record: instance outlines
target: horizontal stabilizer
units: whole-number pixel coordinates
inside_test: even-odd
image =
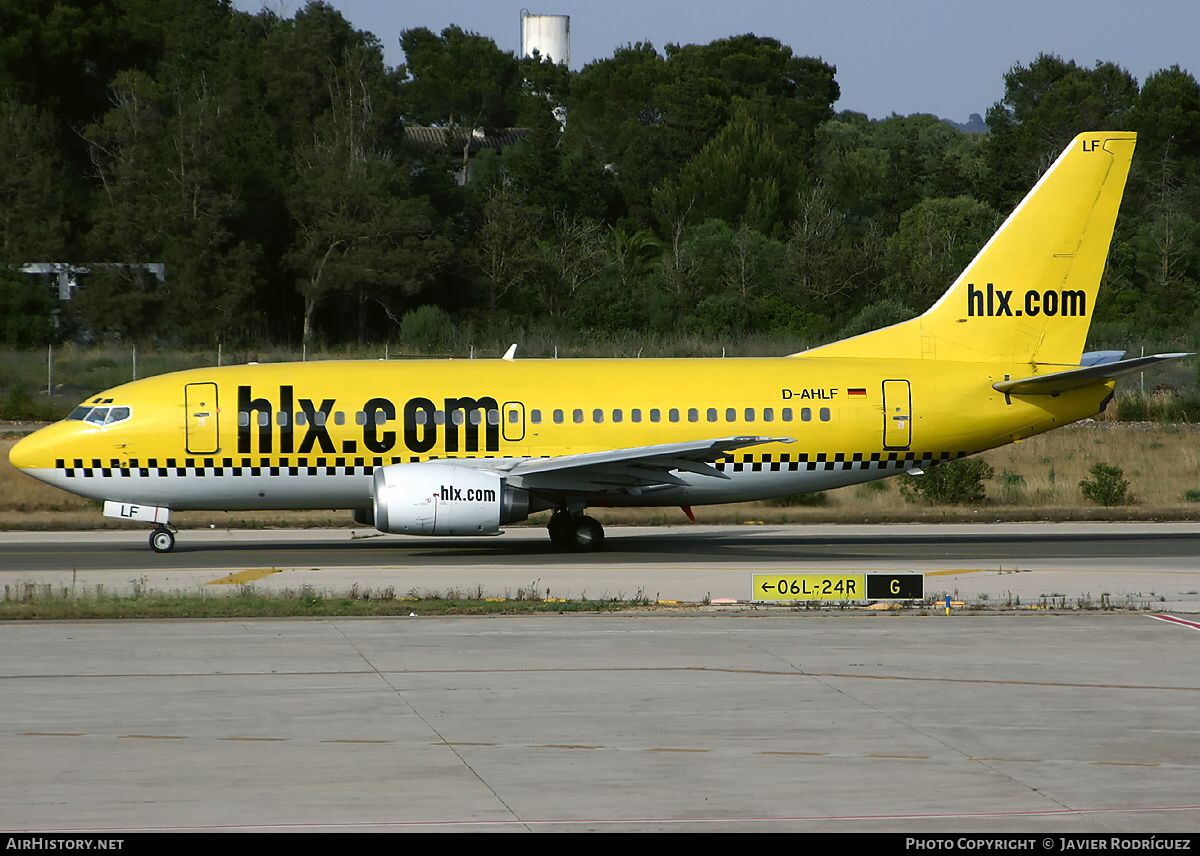
[[[1172,353],[1141,357],[1123,361],[1103,363],[1055,373],[1020,379],[1002,381],[993,384],[993,388],[1002,393],[1020,395],[1051,395],[1082,388],[1127,374],[1140,371],[1157,364],[1193,356],[1189,353]]]
[[[1100,351],[1088,352],[1082,355],[1080,361],[1080,365],[1084,367],[1094,366],[1115,363],[1121,360],[1124,356],[1126,352],[1123,350],[1104,350]]]

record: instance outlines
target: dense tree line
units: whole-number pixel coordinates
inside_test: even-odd
[[[170,344],[396,340],[437,348],[449,319],[481,325],[539,323],[577,331],[685,332],[715,337],[776,329],[814,340],[890,323],[921,310],[942,291],[1074,134],[1084,130],[1133,129],[1140,133],[1138,152],[1110,260],[1101,317],[1139,330],[1187,330],[1200,320],[1200,86],[1178,66],[1157,72],[1141,83],[1112,62],[1086,67],[1045,54],[1005,75],[1005,97],[987,112],[988,134],[964,133],[928,114],[875,120],[833,108],[839,94],[834,68],[767,37],[737,36],[703,45],[628,45],[578,71],[500,51],[490,39],[456,28],[399,33],[408,65],[389,69],[375,36],[355,30],[330,4],[311,2],[289,19],[268,10],[248,15],[219,0],[0,0],[0,339],[31,345],[50,337],[118,337]],[[46,321],[49,302],[28,275],[11,273],[24,262],[165,262],[165,282],[136,267],[96,267],[53,331]],[[474,135],[523,128],[519,143],[472,154],[469,182],[457,181]],[[440,128],[445,145],[418,145],[406,128]]]

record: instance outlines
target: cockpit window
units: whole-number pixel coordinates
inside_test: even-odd
[[[67,421],[84,421],[90,424],[98,426],[110,425],[127,420],[131,415],[131,409],[126,406],[117,406],[113,407],[103,406],[98,407],[83,405],[78,407],[67,417]]]

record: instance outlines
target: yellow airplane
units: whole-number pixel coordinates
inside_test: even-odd
[[[162,553],[174,547],[171,511],[342,508],[384,532],[420,535],[490,535],[538,510],[553,509],[548,534],[561,549],[594,550],[604,541],[601,525],[584,513],[588,506],[683,506],[761,499],[836,488],[921,469],[1022,439],[1097,414],[1113,395],[1116,377],[1186,353],[1120,361],[1120,352],[1082,353],[1136,141],[1133,132],[1093,132],[1076,138],[934,306],[914,320],[790,356],[752,359],[515,360],[513,348],[499,361],[318,362],[197,369],[130,382],[93,397],[64,420],[23,438],[9,453],[13,465],[39,480],[104,503],[104,515],[156,524],[149,541]]]

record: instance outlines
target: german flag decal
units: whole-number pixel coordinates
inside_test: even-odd
[[[848,388],[847,391],[849,397],[866,397],[867,393],[865,388]]]

